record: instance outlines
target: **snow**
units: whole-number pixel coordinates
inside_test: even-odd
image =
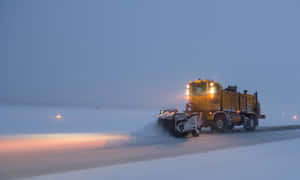
[[[289,179],[294,179],[299,176],[299,170],[300,154],[299,150],[300,146],[300,139],[294,139],[285,141],[263,144],[246,147],[235,148],[215,151],[210,151],[206,153],[201,153],[193,155],[186,155],[173,158],[169,158],[118,165],[107,167],[97,168],[70,172],[58,174],[33,177],[27,179],[36,180],[41,180],[54,179],[58,180],[63,179],[87,179],[85,180],[94,179],[121,180],[128,179],[142,179],[146,180],[159,179],[171,179],[175,180],[184,179],[226,179],[237,180],[270,179],[274,180]]]
[[[47,107],[17,106],[7,106],[1,105],[0,110],[1,118],[0,135],[23,134],[36,134],[59,133],[134,133],[140,133],[151,135],[155,135],[162,132],[158,131],[155,126],[156,120],[156,116],[159,112],[159,109],[155,110],[127,109],[108,109],[86,108]],[[263,120],[260,120],[260,126],[274,126],[283,125],[300,124],[300,119],[293,119],[293,115],[298,115],[296,106],[288,105],[283,106],[269,105],[263,105],[267,107],[266,110],[267,119]]]
[[[123,134],[119,134],[113,133],[114,134],[78,133],[54,133],[52,134],[37,134],[29,135],[31,134],[21,135],[10,135],[0,136],[0,157],[9,155],[24,154],[48,152],[54,152],[52,151],[61,152],[70,152],[75,150],[83,150],[95,148],[102,148],[119,146],[129,141],[131,137]]]
[[[141,129],[150,123],[156,120],[155,114],[158,113],[153,110],[129,110],[131,109],[124,110],[120,109],[114,110],[110,109],[84,108],[49,107],[16,106],[5,106],[1,105],[0,110],[1,118],[0,135],[31,134],[60,133],[113,133],[127,133],[136,131]]]
[[[165,140],[171,137],[164,131],[157,127],[156,116],[159,110],[118,109],[77,108],[53,107],[9,106],[1,106],[0,107],[1,120],[0,133],[0,139],[4,142],[7,140],[13,140],[31,142],[37,147],[38,151],[61,148],[66,149],[81,148],[83,142],[85,144],[84,148],[90,148],[94,146],[101,147],[109,147],[122,146],[124,141],[130,143],[137,141],[138,144],[143,144],[151,147],[151,141]],[[191,178],[228,179],[255,179],[295,179],[297,176],[297,166],[300,159],[299,146],[299,139],[283,141],[274,143],[255,145],[253,146],[213,151],[191,155],[131,163],[78,171],[74,171],[58,174],[52,174],[28,178],[33,180],[46,179],[118,179],[186,179]],[[260,126],[278,126],[285,125],[300,124],[299,119],[292,116],[298,116],[297,109],[289,106],[281,107],[274,106],[273,111],[271,106],[268,106],[266,113],[268,119],[260,120]],[[46,138],[52,142],[52,147],[47,143],[41,144],[39,140]],[[67,146],[60,142],[61,137],[71,143]],[[1,149],[6,152],[11,152],[16,149]],[[24,152],[24,148],[19,148],[19,151]],[[94,144],[96,139],[99,144]]]

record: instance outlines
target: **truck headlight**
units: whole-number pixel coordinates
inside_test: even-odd
[[[186,89],[186,96],[189,96],[190,94],[190,93],[189,89]]]
[[[210,88],[209,93],[211,94],[215,94],[215,88],[211,87],[213,88]]]

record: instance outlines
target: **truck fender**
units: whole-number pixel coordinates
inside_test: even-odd
[[[250,118],[250,116],[256,117],[255,118],[255,124],[257,127],[258,123],[258,117],[256,113],[251,112],[249,113],[244,114]]]
[[[225,116],[227,123],[227,125],[231,126],[232,125],[232,121],[230,113],[228,113],[224,111],[217,111],[213,114],[213,118],[215,121],[215,117],[218,115],[222,115]]]
[[[226,119],[226,120],[230,119],[229,115],[223,111],[217,111],[213,113],[213,118],[214,120],[216,116],[219,115],[224,115]]]

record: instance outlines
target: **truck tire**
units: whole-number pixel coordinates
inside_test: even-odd
[[[227,127],[227,120],[225,115],[221,114],[220,115],[216,115],[215,118],[215,130],[220,133],[226,132],[225,131],[225,130]]]
[[[198,137],[200,133],[200,131],[198,130],[194,130],[193,129],[192,134],[194,137]]]
[[[251,116],[244,116],[244,129],[247,131],[254,131],[256,128],[256,120],[255,116],[249,115]]]
[[[257,117],[255,115],[251,115],[250,118],[250,131],[255,131],[256,128],[258,123]]]

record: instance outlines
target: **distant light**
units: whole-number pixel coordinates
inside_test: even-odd
[[[190,87],[189,83],[188,85],[187,83],[186,88],[189,89]]]
[[[60,114],[58,114],[54,117],[58,120],[62,119],[63,116]]]
[[[293,119],[296,120],[298,119],[296,114],[295,116],[294,114]]]
[[[214,84],[212,81],[210,84],[211,87],[215,85]]]

